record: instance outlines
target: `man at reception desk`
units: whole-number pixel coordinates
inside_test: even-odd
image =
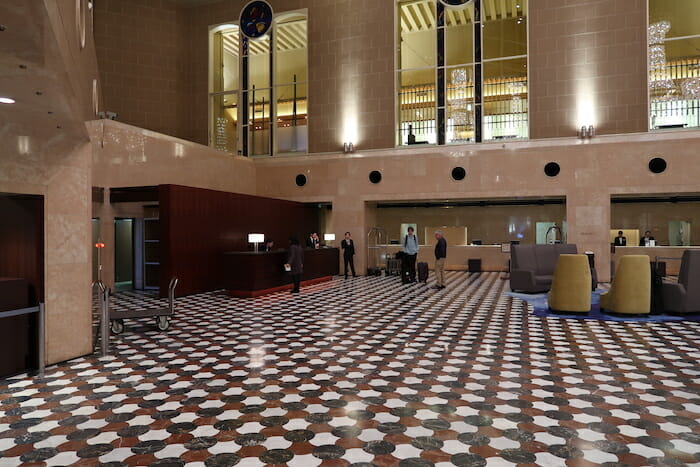
[[[644,236],[640,239],[639,246],[655,246],[655,239],[651,234],[649,230],[645,231]]]
[[[614,245],[617,246],[626,246],[627,241],[625,236],[623,236],[623,231],[619,230],[621,231],[618,231],[618,235],[614,240]]]

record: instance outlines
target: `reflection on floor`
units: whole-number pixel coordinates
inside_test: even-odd
[[[401,285],[396,277],[340,279],[306,288],[299,296],[281,293],[255,299],[233,299],[217,292],[179,299],[171,329],[159,333],[151,320],[128,322],[125,332],[112,340],[112,358],[87,357],[49,368],[44,379],[21,376],[0,382],[0,465],[99,465],[246,465],[330,466],[597,465],[692,465],[700,462],[700,322],[645,323],[538,318],[523,300],[503,294],[508,284],[495,273],[473,274],[448,272],[447,289],[435,290],[423,285]]]

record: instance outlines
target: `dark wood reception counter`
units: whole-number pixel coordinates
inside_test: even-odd
[[[269,252],[230,252],[224,253],[224,264],[225,286],[230,296],[243,297],[254,297],[292,288],[290,273],[285,272],[283,267],[289,254],[285,249]],[[339,250],[336,248],[304,249],[302,286],[331,279],[335,275],[339,274]]]

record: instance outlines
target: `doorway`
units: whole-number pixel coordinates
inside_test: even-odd
[[[0,193],[0,312],[9,312],[37,306],[40,302],[44,302],[45,251],[44,246],[44,197],[40,195],[8,194]],[[38,317],[36,313],[29,314],[9,315],[3,313],[0,323],[0,378],[38,367]]]
[[[114,246],[115,258],[115,281],[114,285],[115,291],[128,291],[133,290],[134,286],[134,219],[130,218],[115,218],[115,242]]]

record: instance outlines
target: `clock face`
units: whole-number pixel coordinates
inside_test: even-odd
[[[272,24],[273,14],[271,6],[265,1],[261,0],[255,0],[248,3],[241,12],[240,21],[241,30],[245,36],[252,39],[256,39],[266,35]]]
[[[440,0],[444,5],[449,7],[458,8],[463,7],[470,3],[471,3],[472,0]]]

